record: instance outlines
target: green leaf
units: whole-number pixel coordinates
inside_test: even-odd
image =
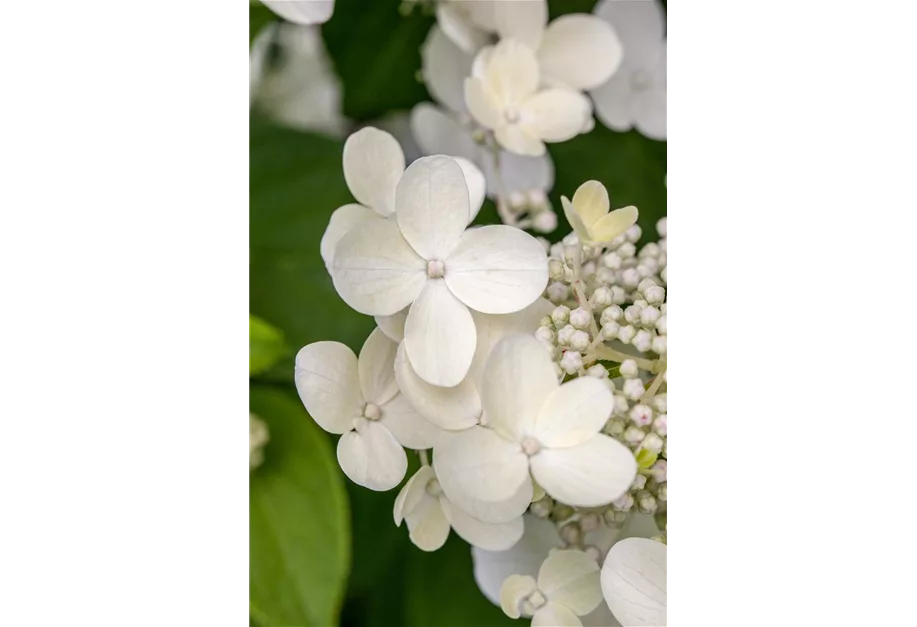
[[[412,546],[407,565],[405,596],[408,627],[520,627],[521,623],[514,621],[505,615],[500,608],[492,604],[480,591],[474,579],[470,546],[451,532],[448,542],[436,552],[426,553]]]
[[[349,569],[350,555],[350,530],[348,506],[342,478],[327,438],[305,411],[298,400],[279,390],[256,385],[250,389],[250,410],[266,422],[271,437],[264,451],[265,461],[250,475],[250,615],[252,620],[263,627],[325,627],[336,624]]]
[[[258,374],[266,370],[276,363],[279,359],[285,355],[288,349],[284,341],[283,333],[258,317],[250,315],[250,375]]]

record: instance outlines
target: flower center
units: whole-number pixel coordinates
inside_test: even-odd
[[[445,270],[444,262],[440,260],[429,260],[427,266],[427,274],[429,278],[441,278],[444,276]]]
[[[528,456],[532,456],[538,453],[542,448],[542,444],[536,439],[531,437],[527,437],[522,440],[521,444],[523,452]]]
[[[649,73],[641,69],[637,69],[632,72],[630,78],[631,87],[635,91],[645,91],[651,86],[651,79]]]
[[[381,416],[381,411],[378,405],[372,403],[368,403],[364,406],[363,413],[363,417],[369,420],[373,421],[378,420]]]
[[[536,590],[530,595],[522,601],[521,606],[522,612],[527,615],[533,615],[535,612],[546,604],[546,600],[544,596],[540,591]]]
[[[442,494],[442,489],[437,479],[431,479],[426,486],[426,492],[430,495],[436,497]]]
[[[515,107],[509,107],[504,110],[504,118],[508,123],[513,124],[519,122],[521,116],[519,112]]]

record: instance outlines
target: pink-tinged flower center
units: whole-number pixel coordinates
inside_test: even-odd
[[[522,440],[521,444],[523,452],[527,455],[530,456],[537,454],[542,448],[541,443],[536,439],[531,437],[527,437]]]
[[[430,260],[427,264],[427,274],[429,278],[441,278],[444,276],[445,270],[444,262],[440,260]]]

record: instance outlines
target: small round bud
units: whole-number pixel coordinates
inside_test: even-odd
[[[607,245],[610,250],[615,250],[625,243],[626,239],[625,235],[621,234],[615,238],[610,242]]]
[[[653,287],[659,286],[653,278],[644,278],[639,282],[637,289],[641,294],[644,294]]]
[[[573,508],[564,504],[556,503],[552,511],[551,519],[557,522],[564,522],[573,516],[575,512]]]
[[[576,249],[578,245],[565,244],[564,249],[564,258],[565,262],[572,264],[575,259]]]
[[[650,304],[661,304],[665,299],[665,288],[655,285],[642,292],[645,298]]]
[[[618,247],[616,253],[624,259],[628,259],[634,257],[636,253],[636,248],[633,243],[629,242],[625,242]]]
[[[664,483],[667,479],[667,461],[663,459],[658,459],[650,469],[653,479],[658,483]]]
[[[629,408],[629,403],[626,397],[622,394],[615,394],[615,401],[614,414],[624,416]]]
[[[617,305],[621,305],[625,303],[627,299],[627,294],[623,288],[617,285],[611,286],[612,295],[612,299],[613,303]]]
[[[640,238],[642,234],[642,229],[636,224],[634,224],[625,231],[625,235],[628,241],[633,243],[637,242]]]
[[[550,517],[553,507],[553,500],[549,497],[545,497],[531,504],[530,511],[536,517],[544,519]]]
[[[612,285],[615,281],[615,271],[605,267],[600,267],[596,270],[595,277],[595,281],[603,286]]]
[[[610,252],[603,256],[602,261],[605,267],[615,270],[620,269],[622,265],[622,258],[615,252]]]
[[[637,445],[641,443],[645,436],[644,431],[634,426],[629,426],[623,434],[624,439],[628,444]]]
[[[639,374],[639,370],[636,361],[632,359],[626,359],[621,364],[619,370],[621,376],[627,379],[631,379],[636,378]]]
[[[595,274],[596,270],[596,264],[592,261],[586,261],[582,266],[582,271],[584,276],[588,277]]]
[[[621,420],[617,419],[612,419],[606,423],[603,432],[610,436],[615,437],[621,436],[624,432],[626,427],[625,423]]]
[[[621,277],[621,281],[623,285],[631,289],[636,287],[641,277],[635,268],[627,268],[622,272]]]
[[[663,268],[660,273],[660,277],[664,283],[665,282],[667,285],[667,268]]]
[[[561,242],[558,242],[551,245],[549,253],[550,257],[555,259],[562,260],[564,256],[563,252],[565,248]]]
[[[602,555],[600,549],[593,545],[589,545],[583,549],[584,553],[597,562],[600,562]]]
[[[572,335],[570,339],[569,344],[572,348],[578,351],[585,351],[589,346],[591,342],[591,336],[586,331],[580,330],[576,330]]]
[[[580,526],[583,532],[588,533],[598,530],[601,522],[598,515],[594,513],[586,513],[581,516],[580,521]]]
[[[657,232],[661,237],[665,238],[667,235],[667,219],[663,216],[656,224],[656,228]]]
[[[656,491],[656,497],[658,501],[663,502],[667,502],[667,484],[663,483],[659,485]]]
[[[574,350],[569,350],[563,353],[560,363],[561,368],[568,374],[577,374],[583,367],[583,361],[581,353]]]
[[[656,395],[653,399],[652,403],[655,409],[664,414],[667,410],[667,397],[666,393],[661,393]]]
[[[620,321],[623,315],[623,311],[619,305],[610,305],[603,310],[600,317],[600,322],[604,324],[611,321]]]
[[[626,492],[612,502],[612,505],[619,510],[625,511],[629,511],[633,507],[634,503],[633,496],[628,492]]]
[[[632,345],[642,352],[648,352],[652,346],[652,340],[653,336],[649,331],[642,329],[637,332],[632,341]]]
[[[652,514],[657,511],[658,506],[656,498],[648,491],[641,491],[636,498],[636,504],[638,509],[641,513]]]
[[[657,454],[661,452],[663,447],[664,442],[658,434],[651,432],[645,436],[641,445],[643,449]]]
[[[667,414],[663,413],[658,416],[653,422],[652,429],[658,434],[663,437],[667,435]]]
[[[560,329],[557,333],[557,341],[559,345],[564,346],[568,346],[573,335],[577,331],[572,325],[568,324]]]
[[[629,344],[633,339],[636,334],[636,330],[632,325],[627,325],[621,327],[618,333],[618,339],[625,344]]]
[[[627,379],[624,383],[622,391],[627,398],[631,400],[637,400],[642,397],[645,392],[644,384],[640,379],[635,378],[633,379]]]
[[[562,327],[568,322],[570,313],[570,309],[564,305],[560,305],[555,308],[551,313],[551,317],[553,321],[558,327]]]
[[[543,190],[539,188],[532,188],[527,191],[528,202],[530,206],[537,207],[543,207],[547,205],[547,198]]]
[[[582,536],[582,531],[577,523],[573,522],[561,527],[560,532],[561,539],[568,545],[577,545],[581,542]]]
[[[644,326],[651,327],[655,325],[655,324],[661,316],[660,310],[654,306],[648,306],[642,310],[640,317],[640,321]]]
[[[618,511],[614,509],[608,509],[603,512],[603,518],[608,526],[618,528],[623,525],[627,518],[627,511]]]
[[[561,302],[570,298],[570,290],[568,286],[559,282],[555,282],[548,285],[547,292],[548,298],[553,302]]]
[[[540,340],[544,342],[553,343],[556,337],[556,334],[553,326],[541,326],[536,330],[535,337]]]
[[[603,366],[599,364],[595,364],[586,370],[586,375],[599,379],[608,379],[609,375],[607,369]]]
[[[585,329],[589,327],[593,319],[591,313],[582,308],[573,309],[569,314],[569,321],[576,329]]]
[[[660,355],[665,355],[667,351],[667,336],[661,335],[653,338],[651,346],[652,351]]]
[[[634,479],[631,485],[630,489],[637,491],[644,489],[647,482],[647,477],[641,474],[637,474]]]
[[[654,414],[652,409],[647,405],[641,403],[633,406],[629,413],[630,420],[636,425],[640,427],[644,427],[650,425],[653,421]]]
[[[536,214],[533,219],[532,226],[533,230],[540,233],[549,233],[554,231],[557,227],[557,216],[553,211],[545,210]]]
[[[564,281],[566,274],[566,270],[563,262],[557,259],[550,259],[548,266],[548,273],[551,280],[556,281]]]
[[[640,321],[641,316],[642,312],[642,308],[637,305],[632,305],[627,307],[624,311],[624,317],[627,322],[633,324]]]
[[[592,302],[598,307],[606,307],[612,304],[612,294],[610,289],[606,286],[603,285],[598,287],[593,291],[592,298]]]
[[[611,340],[617,338],[619,331],[620,327],[618,323],[613,321],[610,321],[602,325],[601,333],[604,339]]]
[[[524,209],[527,205],[527,199],[524,193],[518,191],[514,191],[509,194],[508,201],[511,209],[518,212]]]
[[[663,313],[656,322],[655,327],[658,333],[663,334],[667,334],[667,316]]]

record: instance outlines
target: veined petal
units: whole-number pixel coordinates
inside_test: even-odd
[[[591,377],[584,377],[569,381],[551,392],[542,405],[536,419],[533,434],[544,446],[552,448],[567,448],[585,443],[596,435],[606,423],[614,408],[614,396],[604,381]]]
[[[533,593],[538,590],[535,580],[531,576],[514,574],[510,576],[503,582],[500,592],[500,602],[501,608],[505,614],[511,618],[516,619],[522,617],[522,602]]]
[[[375,220],[355,225],[339,242],[336,248],[333,262],[332,277],[335,288],[346,303],[359,312],[368,315],[392,315],[410,305],[420,293],[426,281],[426,262],[416,254],[401,234],[397,224],[392,220]]]
[[[483,406],[488,425],[505,438],[518,443],[533,432],[538,414],[549,395],[559,387],[552,361],[539,341],[531,334],[513,334],[500,341],[492,351],[485,367],[482,397]]]
[[[487,88],[501,109],[519,106],[537,92],[540,78],[538,63],[534,49],[516,39],[503,39],[485,54],[488,54],[484,75],[487,84]],[[509,4],[501,1],[500,5]]]
[[[488,314],[472,311],[472,316],[474,320],[477,333],[477,345],[468,376],[479,390],[483,389],[483,378],[486,362],[497,343],[507,336],[514,333],[532,334],[538,328],[540,320],[552,312],[554,305],[543,297],[537,299],[530,305],[524,309],[510,314]]]
[[[569,14],[560,17],[550,23],[545,32],[538,53],[538,57],[543,83],[555,86],[565,86],[578,90],[592,89],[606,82],[620,66],[623,59],[623,47],[614,29],[608,23],[597,17],[585,14]]]
[[[592,112],[592,106],[588,99],[579,92],[564,88],[550,88],[542,91],[523,102],[520,110],[521,118],[520,125],[525,132],[546,142],[563,142],[575,137],[583,130],[585,122]]]
[[[375,491],[387,491],[397,486],[404,477],[407,469],[407,459],[404,451],[387,428],[379,423],[359,418],[357,422],[357,430],[346,433],[338,440],[337,457],[344,474],[357,484]]]
[[[436,16],[438,25],[458,51],[465,53],[473,53],[488,41],[485,33],[469,20],[468,16],[456,8],[453,3],[441,2],[436,4]]]
[[[429,495],[425,495],[414,510],[404,516],[410,533],[409,537],[414,544],[423,551],[432,552],[442,547],[449,535],[450,525],[437,499]]]
[[[427,261],[445,259],[458,242],[467,224],[470,213],[469,192],[461,166],[451,157],[436,155],[419,159],[410,165],[398,183],[396,192],[397,222],[403,236],[417,254]]]
[[[620,541],[611,548],[604,562],[601,574],[601,585],[606,600],[615,618],[625,625],[667,625],[667,608],[666,545],[652,540],[641,538],[633,538]]]
[[[528,460],[517,443],[506,440],[490,429],[476,426],[463,431],[446,434],[440,439],[434,452],[434,468],[441,485],[452,501],[450,486],[455,486],[459,493],[469,494],[486,501],[505,501],[516,495],[524,482],[529,481]]]
[[[641,134],[651,139],[665,141],[667,137],[667,107],[665,90],[651,92],[636,100],[635,104],[639,103],[639,108],[635,106],[636,112],[634,125]]]
[[[486,550],[497,551],[507,550],[517,543],[525,530],[521,516],[504,523],[489,523],[483,522],[471,516],[458,507],[452,504],[446,496],[441,496],[439,502],[445,516],[456,533],[470,544]]]
[[[321,240],[320,249],[322,257],[327,269],[331,271],[335,249],[338,242],[352,228],[359,223],[380,218],[378,214],[372,210],[359,204],[347,204],[335,210],[332,214],[327,228]]]
[[[430,279],[409,311],[405,326],[405,351],[413,369],[426,383],[446,387],[457,386],[467,374],[474,354],[476,343],[476,334],[473,320],[467,307],[454,296],[442,279]]]
[[[416,142],[424,154],[442,154],[465,158],[473,161],[477,160],[482,152],[481,148],[475,143],[469,131],[465,128],[453,117],[441,109],[429,103],[419,103],[411,111],[411,126]]]
[[[458,157],[454,157],[454,159],[462,169],[469,195],[469,214],[468,225],[472,222],[482,207],[486,194],[486,181],[482,172],[476,165],[466,158]]]
[[[473,56],[459,48],[452,39],[446,35],[441,27],[433,26],[421,49],[422,69],[425,84],[431,95],[439,102],[455,112],[462,112],[466,110],[464,95],[464,79],[471,75]],[[447,8],[447,3],[438,4],[437,13]]]
[[[603,217],[589,227],[591,241],[600,243],[609,242],[625,232],[631,226],[636,223],[638,216],[638,211],[636,207],[632,206],[628,206],[614,211]]]
[[[329,20],[333,13],[334,7],[334,0],[262,0],[264,4],[276,14],[288,21],[299,24],[320,24]]]
[[[364,401],[361,391],[356,357],[348,347],[338,342],[323,341],[310,344],[300,349],[295,360],[295,382],[300,397],[308,412],[319,426],[329,433],[342,434],[350,430],[354,419],[362,415]]]
[[[361,350],[358,362],[359,377],[364,400],[380,406],[392,399],[398,392],[398,386],[394,374],[394,360],[398,345],[385,335],[381,329],[377,328],[368,336]]]
[[[408,311],[408,307],[394,314],[387,316],[375,316],[374,319],[377,325],[389,339],[399,343],[403,340],[404,334],[404,327]]]
[[[548,9],[546,0],[504,0],[495,4],[494,14],[496,30],[502,39],[510,38],[515,39],[525,44],[532,50],[538,50],[548,20]]]
[[[455,248],[446,260],[445,282],[456,297],[469,307],[482,313],[499,314],[511,313],[523,309],[532,303],[542,294],[548,282],[547,258],[543,247],[535,238],[521,230],[503,225],[490,225],[466,231]]]
[[[596,222],[609,213],[610,207],[610,202],[607,190],[599,181],[591,180],[584,183],[577,188],[572,200],[573,207],[582,219],[584,224],[591,228]]]
[[[537,582],[538,587],[550,603],[561,604],[580,617],[594,611],[602,601],[602,591],[600,583],[600,569],[594,558],[581,551],[575,550],[566,550],[552,552],[541,566]]]
[[[420,416],[403,395],[399,394],[381,407],[381,417],[379,422],[389,430],[401,446],[417,450],[429,449],[435,446],[442,432],[437,426]]]
[[[568,222],[582,243],[589,242],[591,237],[588,228],[585,224],[573,205],[570,200],[562,195],[561,201],[565,216]]]
[[[593,14],[611,25],[619,37],[623,46],[625,63],[637,67],[643,66],[647,59],[651,58],[665,34],[665,17],[661,4],[658,0],[638,1],[600,0],[594,8]]]
[[[472,117],[482,126],[489,129],[494,129],[502,126],[504,122],[502,104],[498,102],[495,95],[490,92],[484,79],[475,77],[467,77],[464,83],[465,102],[468,110]]]
[[[439,481],[445,495],[454,507],[461,510],[479,521],[490,523],[506,523],[516,519],[523,515],[533,500],[533,485],[527,474],[519,489],[508,499],[497,501],[486,501],[479,498],[477,494],[468,492],[449,477],[438,476]],[[434,451],[433,468],[437,468],[436,456],[442,447],[441,439]],[[444,440],[452,435],[447,433],[442,436]]]
[[[421,466],[419,470],[407,481],[399,493],[394,504],[393,513],[394,519],[396,526],[400,526],[405,514],[412,512],[426,494],[426,486],[435,476],[432,469],[428,466]]]
[[[399,346],[395,362],[395,375],[402,393],[419,414],[433,424],[447,430],[461,430],[477,424],[482,412],[480,397],[474,382],[468,377],[456,386],[448,388],[429,384],[416,374],[405,354],[404,343]]]
[[[504,124],[496,128],[495,132],[495,136],[500,145],[511,154],[516,154],[524,156],[537,157],[547,154],[544,144],[538,136],[534,135],[526,128],[519,124]]]
[[[373,127],[366,127],[349,136],[345,144],[343,154],[343,164],[345,180],[349,188],[359,202],[372,208],[382,216],[388,216],[394,211],[396,186],[405,168],[404,154],[396,139],[388,133]]]
[[[550,602],[538,610],[532,617],[531,627],[582,627],[582,623],[578,617],[569,609],[563,605]]]
[[[530,458],[533,477],[553,498],[569,505],[583,507],[596,507],[608,504],[620,496],[628,489],[636,475],[637,465],[633,455],[628,448],[616,440],[604,434],[597,434],[585,443],[574,447],[558,449],[545,448]]]

